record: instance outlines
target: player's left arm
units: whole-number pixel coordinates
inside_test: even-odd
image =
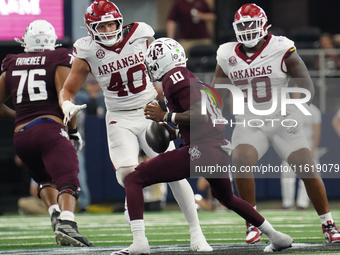
[[[55,73],[55,85],[58,96],[60,95],[60,91],[62,90],[64,82],[65,82],[69,74],[71,69],[70,67],[62,66],[58,66]],[[74,116],[71,120],[71,121],[67,123],[69,129],[72,129],[76,128],[76,117]]]
[[[298,87],[303,88],[309,90],[311,94],[311,98],[308,103],[309,104],[311,103],[314,97],[315,91],[313,83],[307,68],[305,64],[296,51],[294,51],[287,57],[286,57],[284,61],[287,69],[287,73],[295,82]]]
[[[0,117],[1,119],[10,120],[14,120],[15,118],[16,112],[12,109],[8,107],[4,104],[6,101],[10,96],[9,92],[6,90],[6,86],[5,82],[6,72],[3,72],[1,76],[0,77]]]

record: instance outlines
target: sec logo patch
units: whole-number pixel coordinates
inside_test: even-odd
[[[101,59],[105,57],[105,52],[101,49],[99,49],[96,53],[97,58]]]
[[[233,56],[229,58],[229,65],[234,66],[237,64],[237,60],[235,56]]]

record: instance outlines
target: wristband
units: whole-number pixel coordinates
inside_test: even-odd
[[[164,112],[162,120],[165,122],[167,121],[168,112]]]
[[[176,113],[166,112],[163,117],[163,121],[167,122],[171,122],[176,125],[175,119]]]
[[[175,129],[176,139],[181,139],[181,135],[179,131],[179,129]]]
[[[74,134],[78,132],[77,127],[73,128],[68,128],[68,133],[70,134]]]
[[[176,124],[175,119],[176,113],[172,113],[171,118],[170,118],[172,123]]]

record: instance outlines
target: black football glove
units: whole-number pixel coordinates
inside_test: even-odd
[[[77,129],[78,128],[73,128],[75,129],[68,129],[68,134],[71,141],[76,150],[79,151],[83,148],[84,144],[84,141],[83,141],[81,136]]]

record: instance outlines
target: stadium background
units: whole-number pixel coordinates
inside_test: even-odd
[[[307,50],[315,48],[318,37],[322,32],[328,32],[333,34],[340,33],[338,18],[338,10],[340,10],[340,1],[326,0],[322,1],[292,0],[281,1],[259,0],[256,3],[266,11],[269,21],[274,26],[268,31],[278,31],[292,39],[296,39],[296,43],[299,49]],[[86,165],[88,173],[88,182],[93,203],[124,201],[124,191],[117,182],[108,154],[104,121],[93,116],[88,116],[85,126],[86,134]],[[13,128],[11,123],[0,121],[0,211],[11,211],[16,210],[17,198],[28,195],[29,179],[28,175],[14,164],[13,158],[15,154],[12,144]],[[338,155],[339,151],[340,141],[331,127],[331,119],[340,105],[338,83],[337,79],[333,79],[333,83],[329,85],[328,92],[323,93],[322,86],[316,86],[315,104],[321,108],[323,113],[322,133],[320,146],[325,153],[321,158],[321,163],[327,164],[329,163],[340,164]],[[173,0],[146,0],[142,1],[134,0],[116,0],[115,2],[122,12],[125,24],[135,21],[142,21],[151,25],[156,32],[156,36],[164,35],[166,17]],[[79,37],[86,36],[87,32],[83,24],[83,14],[86,8],[91,1],[87,0],[64,0],[64,23],[65,37],[60,40],[64,47],[72,48],[72,43]],[[249,1],[233,0],[207,0],[210,4],[214,5],[218,16],[214,29],[214,38],[216,45],[223,43],[234,38],[234,33],[231,24],[236,8]],[[271,200],[280,200],[280,179],[265,179],[257,178],[257,198],[264,201]],[[18,43],[11,41],[0,41],[0,60],[2,61],[6,54],[24,52]],[[336,200],[340,197],[337,187],[339,180],[335,178],[325,178],[324,180],[329,198]],[[211,65],[193,71],[209,84],[214,73]],[[271,149],[259,164],[279,165],[280,161]],[[311,67],[312,75],[317,84],[320,78],[319,74],[322,70],[315,70]],[[226,137],[230,138],[231,131],[229,128],[226,132]],[[190,179],[194,190],[196,179]],[[171,192],[169,192],[168,202],[173,200]],[[191,63],[193,67],[197,67],[196,63]],[[319,54],[316,49],[312,53]],[[321,77],[326,81],[328,77]],[[22,30],[24,33],[25,25]]]

